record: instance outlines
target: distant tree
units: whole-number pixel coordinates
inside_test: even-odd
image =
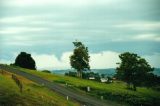
[[[42,72],[49,73],[51,73],[51,71],[47,70],[42,70]]]
[[[101,76],[100,77],[99,73],[94,73],[95,81],[96,81],[100,82]]]
[[[153,73],[149,73],[147,76],[147,80],[142,84],[145,86],[154,88],[158,87],[159,91],[160,89],[160,76],[154,75]]]
[[[65,73],[66,76],[77,77],[77,73],[75,72],[70,71]]]
[[[30,56],[32,55],[25,52],[22,52],[16,57],[14,65],[24,68],[32,69],[35,70],[36,69],[36,65],[34,59]]]
[[[101,77],[104,78],[105,78],[105,74],[101,74]]]
[[[151,68],[151,67],[146,60],[142,58],[136,54],[127,52],[124,53],[120,55],[119,56],[119,57],[121,61],[122,62],[117,64],[119,64],[119,67],[117,67],[117,77],[122,80],[126,82],[128,86],[128,88],[131,88],[131,85],[133,85],[133,90],[136,90],[136,87],[141,85],[146,79],[149,73],[153,71],[154,69],[155,68]]]
[[[90,70],[89,59],[90,57],[88,52],[88,48],[86,47],[85,46],[85,45],[80,42],[76,41],[74,42],[73,43],[75,47],[75,48],[72,55],[70,57],[70,61],[71,67],[77,70],[77,76],[81,78],[82,78],[82,71],[86,70]]]
[[[82,72],[82,78],[85,79],[89,79],[91,77],[95,77],[95,73],[93,72]]]

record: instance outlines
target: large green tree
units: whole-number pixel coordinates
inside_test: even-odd
[[[144,58],[142,58],[136,54],[132,53],[126,52],[124,53],[119,55],[119,57],[121,61],[119,64],[118,62],[119,66],[118,68],[117,66],[117,77],[122,80],[126,82],[129,88],[133,87],[133,90],[136,90],[136,87],[141,85],[146,79],[149,73],[153,71],[155,69],[153,68],[152,68]]]
[[[90,70],[89,59],[90,57],[88,52],[88,48],[84,46],[86,45],[82,44],[82,42],[76,41],[74,42],[73,43],[75,47],[75,48],[72,55],[70,57],[70,61],[71,67],[77,70],[77,76],[82,78],[82,71],[86,70]]]
[[[34,69],[35,71],[36,67],[36,64],[34,60],[31,56],[32,55],[25,52],[22,52],[16,57],[14,65],[19,66],[23,68]]]

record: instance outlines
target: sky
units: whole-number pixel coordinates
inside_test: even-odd
[[[90,56],[90,65],[92,69],[96,69],[113,68],[117,67],[116,63],[120,61],[118,55],[125,52],[131,52],[136,53],[147,60],[152,67],[160,67],[160,4],[160,0],[0,0],[0,63],[4,63],[8,64],[13,63],[17,55],[22,51],[30,53],[36,62],[37,69],[70,69],[69,57],[72,53],[74,48],[72,42],[76,40],[81,41],[88,47]]]

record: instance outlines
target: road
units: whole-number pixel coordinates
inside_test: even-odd
[[[84,106],[120,106],[120,105],[115,103],[109,102],[102,100],[97,99],[87,95],[81,94],[76,91],[70,89],[66,87],[60,85],[56,83],[52,82],[49,81],[37,76],[24,72],[17,69],[12,68],[7,66],[1,65],[0,64],[0,69],[16,74],[24,77],[30,80],[39,84],[43,84],[46,87],[66,97],[67,99],[67,95],[69,99],[71,99],[75,100]]]

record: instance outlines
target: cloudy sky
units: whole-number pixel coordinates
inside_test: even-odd
[[[73,46],[72,42],[76,40],[76,39],[83,42],[89,48],[89,52],[91,57],[90,61],[91,68],[114,68],[119,60],[118,56],[119,54],[127,51],[136,53],[147,60],[153,67],[160,67],[160,4],[160,0],[0,0],[0,63],[9,63],[13,62],[18,54],[22,51],[26,52],[31,53],[37,64],[38,69],[70,69],[69,61],[69,57],[72,53],[74,47]]]

